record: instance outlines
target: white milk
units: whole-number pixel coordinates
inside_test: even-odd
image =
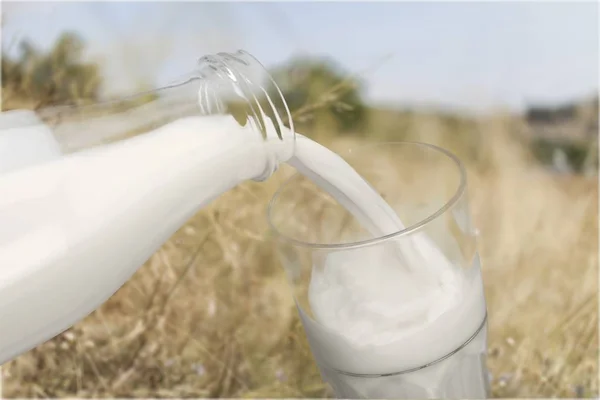
[[[124,141],[40,162],[0,175],[0,309],[0,317],[3,327],[0,337],[0,364],[13,357],[56,335],[95,309],[111,295],[179,228],[196,212],[221,194],[247,179],[263,179],[271,174],[277,163],[290,157],[290,147],[277,140],[264,141],[251,127],[241,128],[232,117],[196,117],[181,119],[156,130]],[[306,138],[299,137],[294,164],[301,166],[303,157],[313,161],[304,167],[303,172],[317,176],[311,168],[324,169],[324,165],[343,166],[338,156]],[[351,198],[359,192],[365,202],[376,204],[379,198],[355,172],[352,180],[338,174],[341,189]],[[376,209],[361,216],[361,220],[388,221],[378,216]],[[392,229],[388,225],[380,230]]]
[[[483,398],[487,395],[488,378],[484,363],[487,344],[485,321],[486,307],[478,257],[467,271],[452,264],[424,233],[416,233],[387,244],[329,253],[323,267],[313,267],[309,290],[309,302],[315,322],[299,308],[313,353],[325,379],[334,387],[337,396],[346,398],[425,397],[455,397]],[[365,228],[379,236],[399,231],[405,228],[391,207],[373,191],[363,179],[339,157],[332,156],[330,151],[314,142],[300,136],[294,158],[287,162],[332,196],[358,219]],[[447,359],[420,371],[397,374],[430,364],[458,349],[478,332],[468,345]],[[368,375],[372,377],[356,377],[351,374]],[[387,377],[372,376],[395,374]]]
[[[0,364],[53,337],[90,313],[106,300],[195,213],[224,192],[249,179],[262,180],[270,176],[279,163],[286,161],[331,194],[375,234],[388,234],[403,228],[393,211],[350,166],[334,153],[298,134],[293,158],[289,142],[275,140],[271,129],[267,143],[251,127],[241,128],[232,117],[190,117],[178,120],[154,131],[130,139],[61,157],[49,157],[0,175],[0,318],[3,324],[0,339]],[[323,275],[315,274],[311,290],[311,302],[321,326],[303,317],[316,358],[339,370],[363,374],[396,372],[434,360],[460,346],[482,321],[485,310],[477,267],[471,276],[459,274],[427,238],[421,235],[385,254],[368,253],[349,259],[331,257]],[[376,288],[390,278],[388,274],[404,274],[407,283],[397,296],[391,287],[380,293]],[[344,286],[351,276],[364,284],[355,292]],[[373,310],[389,314],[388,319],[372,320]],[[400,260],[404,268],[394,271],[387,267],[397,265]],[[408,329],[393,324],[409,324]],[[367,387],[353,389],[357,394]]]
[[[56,159],[62,156],[61,150],[52,133],[48,127],[44,125],[34,112],[25,110],[14,110],[16,111],[0,112],[0,174],[32,165],[37,163],[41,163]]]
[[[485,319],[486,309],[478,259],[469,272],[450,269],[441,275],[424,265],[425,272],[418,275],[401,268],[391,249],[379,246],[347,252],[333,253],[328,256],[323,269],[314,269],[309,290],[309,300],[316,323],[300,309],[300,313],[315,358],[321,369],[324,379],[330,383],[339,397],[350,398],[432,398],[485,398],[488,385],[485,366],[486,336],[485,328],[464,348],[447,359],[415,372],[400,373],[424,366],[452,353],[470,339],[478,331]],[[370,375],[370,377],[360,377],[351,375]]]

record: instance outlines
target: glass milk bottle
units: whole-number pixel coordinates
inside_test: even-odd
[[[100,306],[186,222],[199,210],[215,198],[245,180],[263,180],[294,154],[295,136],[289,112],[281,93],[259,62],[245,51],[226,53],[202,57],[196,70],[181,82],[158,90],[115,101],[77,107],[66,106],[40,110],[37,114],[26,111],[0,113],[0,303],[1,333],[0,337],[0,365],[62,332]]]

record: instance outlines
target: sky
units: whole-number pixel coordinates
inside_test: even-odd
[[[88,58],[102,62],[108,81],[107,88],[113,92],[131,92],[142,81],[159,87],[192,70],[197,58],[205,54],[242,48],[253,54],[266,66],[280,65],[295,55],[304,54],[327,57],[334,60],[349,73],[363,73],[367,99],[374,103],[404,106],[434,106],[478,112],[502,107],[518,110],[532,104],[556,104],[590,96],[598,91],[599,59],[598,6],[596,2],[326,2],[212,2],[208,3],[118,2],[11,3],[3,1],[2,41],[4,48],[19,38],[28,38],[42,48],[49,48],[62,31],[77,31],[88,43]]]

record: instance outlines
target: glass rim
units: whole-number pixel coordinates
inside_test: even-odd
[[[457,203],[466,191],[467,183],[466,169],[463,163],[455,154],[448,150],[439,146],[428,143],[413,141],[388,141],[384,142],[370,143],[361,145],[361,149],[372,147],[406,145],[414,145],[424,147],[444,155],[450,159],[456,166],[459,172],[459,184],[451,197],[440,207],[434,212],[430,214],[426,217],[400,230],[384,235],[373,238],[358,241],[343,243],[313,243],[295,239],[282,233],[275,225],[272,217],[276,202],[291,182],[303,174],[296,172],[282,183],[269,201],[267,209],[267,219],[270,230],[278,241],[282,241],[299,247],[310,248],[316,250],[346,250],[375,245],[390,240],[408,235],[417,231],[443,215]]]

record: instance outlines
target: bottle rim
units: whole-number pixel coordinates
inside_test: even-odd
[[[282,130],[284,123],[269,93],[270,89],[277,98],[275,102],[280,102],[284,112],[293,139],[295,140],[295,131],[292,116],[284,96],[281,90],[265,66],[254,56],[245,50],[241,49],[233,53],[221,52],[214,55],[207,55],[202,57],[197,61],[200,67],[201,79],[206,77],[201,74],[206,68],[213,69],[225,69],[225,76],[220,75],[221,79],[229,79],[237,84],[250,104],[250,108],[256,121],[255,128],[259,129],[265,139],[267,135],[266,128],[262,119],[263,116],[270,116],[265,111],[255,94],[251,90],[256,88],[263,92],[268,103],[271,106],[272,116],[276,118],[271,118],[277,133],[279,139],[284,140]],[[254,79],[246,74],[246,70],[253,67],[258,68],[264,75],[264,83]],[[265,85],[271,87],[264,88]]]

